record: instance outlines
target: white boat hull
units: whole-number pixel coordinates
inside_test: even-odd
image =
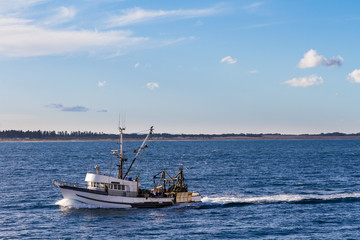
[[[64,198],[74,200],[91,205],[103,208],[158,208],[175,205],[176,204],[176,199],[172,197],[147,197],[149,198],[141,197],[129,197],[109,195],[99,192],[95,193],[86,189],[77,188],[73,187],[62,186],[58,186]],[[198,195],[193,197],[191,202],[201,202],[201,197],[202,196]]]

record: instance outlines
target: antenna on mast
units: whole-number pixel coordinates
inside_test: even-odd
[[[121,116],[119,112],[118,123],[118,128],[120,128],[121,124]]]
[[[122,125],[125,129],[126,127],[126,111],[123,115],[123,120],[122,123],[123,121]]]

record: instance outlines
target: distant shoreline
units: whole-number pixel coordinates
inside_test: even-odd
[[[156,136],[152,137],[152,141],[230,141],[253,140],[360,140],[360,136],[356,135],[335,136],[321,135],[283,135],[263,134],[265,135],[251,137],[247,136],[232,136],[210,135],[193,136],[195,135],[188,136],[186,135],[180,136],[166,137]],[[27,138],[0,138],[0,142],[83,142],[114,141],[118,141],[118,138],[95,138],[74,138],[68,139],[64,138],[60,139],[52,138],[47,139]],[[142,141],[142,138],[137,137],[137,138],[130,137],[124,139],[127,141]]]

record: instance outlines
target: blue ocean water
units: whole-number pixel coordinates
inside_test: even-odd
[[[189,204],[159,209],[103,209],[63,199],[59,191],[51,183],[52,179],[83,182],[87,171],[92,171],[95,164],[101,164],[101,172],[116,174],[116,160],[109,151],[118,147],[115,142],[54,142],[32,143],[0,143],[0,239],[224,239],[228,238],[243,239],[360,239],[360,140],[313,141],[193,141],[171,142],[151,142],[145,153],[134,168],[133,174],[139,173],[144,186],[150,188],[153,175],[165,168],[174,175],[178,170],[178,165],[183,163],[185,178],[190,190],[202,193],[203,203]],[[137,148],[141,142],[130,142],[125,145],[130,150]]]

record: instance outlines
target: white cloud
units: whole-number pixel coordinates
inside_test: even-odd
[[[79,53],[83,52],[96,53],[100,52],[104,53],[119,52],[131,46],[138,45],[147,41],[148,41],[148,38],[140,37],[132,37],[132,31],[109,31],[103,32],[84,30],[54,30],[35,25],[31,20],[16,18],[2,18],[0,15],[0,55],[20,57],[56,55],[63,55],[69,53]]]
[[[57,9],[57,14],[55,15],[51,18],[46,21],[45,20],[45,24],[50,25],[54,25],[59,24],[70,21],[74,18],[76,14],[76,10],[72,7],[65,7],[63,6]]]
[[[355,69],[354,71],[348,74],[347,79],[351,82],[356,83],[360,83],[360,69]]]
[[[134,68],[138,68],[140,65],[140,63],[136,63],[134,66]]]
[[[68,8],[63,6],[59,8],[59,17],[64,18],[73,18],[75,16],[76,12],[74,8],[70,7]]]
[[[24,9],[32,6],[46,2],[47,0],[4,0],[0,1],[0,12],[5,12]]]
[[[147,22],[162,18],[179,18],[183,19],[200,17],[205,16],[212,15],[220,11],[219,7],[215,7],[202,9],[178,10],[147,10],[137,7],[129,9],[122,10],[122,15],[118,16],[114,16],[109,19],[109,26],[114,27],[118,27],[135,24],[143,22]]]
[[[3,28],[8,28],[9,32],[10,30],[10,28],[14,27],[14,28],[18,26],[22,26],[33,23],[32,22],[32,20],[18,18],[8,17],[2,17],[0,14],[0,29]]]
[[[106,83],[106,81],[101,81],[103,82],[98,82],[98,87],[103,87]]]
[[[227,56],[225,57],[220,60],[220,63],[223,63],[234,64],[238,61],[235,59],[234,60],[231,56]]]
[[[78,26],[79,23],[84,27],[85,22],[71,22],[73,26],[66,28],[60,28],[60,24],[75,20],[77,12],[74,7],[62,6],[58,8],[50,9],[48,0],[18,0],[4,1],[0,0],[0,56],[17,57],[47,56],[77,54],[84,54],[99,55],[103,57],[115,57],[126,53],[130,51],[155,48],[160,48],[186,41],[192,41],[194,37],[181,36],[173,39],[151,39],[148,37],[135,37],[132,31],[114,30],[94,30]],[[201,9],[179,10],[162,11],[164,10],[144,10],[140,8],[126,9],[120,17],[120,23],[114,23],[115,27],[164,17],[181,19],[211,15],[221,10],[218,4],[216,7]],[[96,19],[96,23],[102,26],[105,21],[102,19]],[[44,5],[46,11],[39,11],[38,5]],[[31,20],[22,16],[32,16]],[[119,20],[116,16],[114,19]],[[49,13],[53,15],[49,17]]]
[[[50,5],[48,0],[18,0],[4,1],[0,0],[0,56],[15,57],[24,57],[64,55],[75,54],[89,54],[104,57],[116,57],[130,51],[155,48],[160,48],[186,41],[191,41],[195,37],[181,37],[170,39],[151,39],[148,37],[135,37],[132,31],[116,30],[94,30],[78,26],[76,24],[85,24],[82,22],[72,22],[71,28],[60,28],[60,24],[75,20],[76,12],[75,8],[62,6],[58,8],[52,9],[46,8]],[[124,15],[120,16],[127,20],[125,25],[135,22],[146,21],[163,16],[167,17],[188,18],[213,14],[221,9],[218,7],[204,9],[163,11],[159,10],[149,11],[136,8],[124,11]],[[37,8],[35,8],[43,4],[47,10],[40,13]],[[105,21],[97,18],[96,22],[102,26]],[[22,17],[24,15],[33,17],[31,19]],[[49,13],[53,15],[49,17]],[[28,12],[32,14],[25,14]]]
[[[159,88],[159,84],[155,82],[149,82],[151,83],[147,83],[147,87],[151,90],[156,90],[154,89]]]
[[[335,57],[331,57],[333,58],[329,59],[321,55],[318,55],[316,51],[312,49],[311,49],[306,53],[304,54],[304,58],[302,58],[298,64],[298,67],[301,68],[310,68],[318,66],[341,66],[343,61],[343,59],[341,56]]]
[[[258,70],[252,70],[248,72],[252,74],[257,74],[258,72]]]
[[[314,85],[318,85],[323,83],[323,78],[320,76],[313,75],[309,76],[300,78],[293,78],[289,80],[284,82],[284,84],[291,85],[289,86],[296,87],[309,87]]]

